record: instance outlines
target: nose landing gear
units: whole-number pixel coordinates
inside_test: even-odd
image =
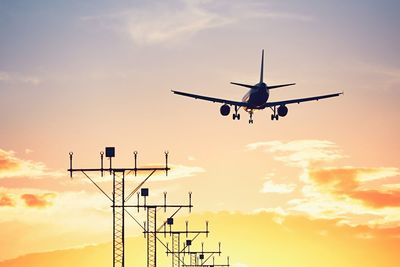
[[[253,112],[251,109],[249,112],[250,115],[249,124],[253,124],[253,120],[252,115],[253,117]]]

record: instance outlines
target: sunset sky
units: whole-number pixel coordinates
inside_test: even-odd
[[[116,146],[115,166],[132,166],[134,150],[139,151],[139,165],[164,164],[164,150],[170,151],[171,172],[167,178],[161,173],[149,182],[151,201],[162,202],[162,191],[167,191],[170,203],[187,202],[187,191],[193,191],[193,216],[198,220],[203,215],[222,231],[227,219],[235,218],[237,226],[252,224],[248,231],[263,231],[263,242],[255,237],[254,247],[237,250],[235,235],[220,233],[235,267],[292,266],[287,258],[290,254],[299,266],[343,266],[343,257],[354,255],[349,266],[360,266],[368,261],[359,255],[369,255],[381,266],[398,266],[400,255],[394,256],[394,248],[400,246],[400,109],[398,104],[400,97],[400,3],[396,1],[229,1],[225,0],[117,1],[0,1],[0,261],[36,252],[56,251],[111,242],[112,216],[109,202],[82,175],[68,176],[68,153],[73,150],[75,167],[99,167],[99,153],[106,146]],[[245,88],[230,85],[229,82],[258,83],[261,49],[265,49],[265,80],[268,85],[296,82],[295,86],[273,90],[270,97],[272,101],[344,91],[344,95],[337,98],[289,106],[288,116],[277,121],[270,121],[271,110],[256,111],[253,125],[248,125],[248,114],[241,110],[241,121],[219,115],[220,105],[173,95],[171,89],[236,100],[240,100],[246,92]],[[300,258],[298,249],[306,250],[305,239],[312,249],[337,250],[335,257]],[[110,193],[110,179],[95,176],[96,180]],[[270,247],[266,260],[249,255]],[[128,235],[133,238],[141,231],[135,224],[129,224]],[[129,177],[129,188],[133,188],[142,179]],[[270,245],[277,242],[284,250],[276,250]],[[217,230],[212,235],[219,241]]]

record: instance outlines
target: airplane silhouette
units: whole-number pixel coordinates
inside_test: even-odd
[[[244,96],[241,102],[225,99],[211,97],[178,91],[171,90],[173,93],[179,95],[223,104],[220,108],[220,112],[222,116],[228,116],[232,105],[234,107],[233,120],[240,120],[240,115],[238,112],[241,107],[250,114],[249,123],[253,124],[253,116],[254,110],[262,110],[269,107],[274,112],[271,115],[271,120],[277,120],[281,117],[285,117],[288,113],[288,109],[286,105],[296,103],[311,101],[340,96],[344,92],[304,98],[294,99],[272,102],[267,102],[270,94],[270,90],[273,89],[294,85],[295,83],[276,85],[267,85],[263,80],[264,58],[264,50],[262,50],[260,82],[254,85],[250,85],[241,83],[231,82],[232,84],[248,88],[250,89]]]

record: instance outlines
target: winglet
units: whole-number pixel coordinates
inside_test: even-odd
[[[262,49],[262,53],[261,64],[260,79],[260,83],[263,83],[263,77],[264,61],[264,49]]]

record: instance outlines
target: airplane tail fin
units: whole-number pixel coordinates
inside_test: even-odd
[[[264,49],[262,49],[262,53],[261,64],[260,79],[260,83],[263,83],[263,75],[264,69],[263,71],[264,67]]]

